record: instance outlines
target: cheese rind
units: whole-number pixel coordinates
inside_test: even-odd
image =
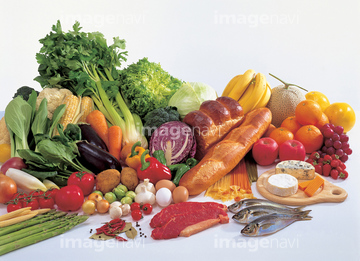
[[[264,184],[266,189],[271,193],[278,196],[284,196],[282,197],[290,196],[296,193],[298,189],[298,181],[296,178],[291,175],[287,174],[274,174],[269,177]]]
[[[275,173],[278,174],[285,173],[291,175],[299,180],[310,180],[314,179],[315,175],[315,169],[313,165],[304,161],[292,160],[286,160],[288,161],[283,161],[277,164],[275,169]]]

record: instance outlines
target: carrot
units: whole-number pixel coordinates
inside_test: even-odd
[[[106,145],[109,146],[108,137],[108,131],[109,127],[108,127],[106,119],[103,113],[98,110],[93,110],[95,111],[90,112],[86,118],[86,122],[90,124],[90,125],[104,142],[105,142]]]
[[[121,149],[122,139],[122,131],[120,127],[118,126],[111,126],[108,130],[108,136],[109,146],[108,144],[109,153],[119,160],[120,160]]]
[[[306,195],[310,196],[309,197],[313,196],[318,189],[324,184],[324,179],[319,176],[316,176],[309,184],[304,191]]]

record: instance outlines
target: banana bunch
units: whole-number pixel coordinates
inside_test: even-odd
[[[252,110],[266,106],[270,98],[271,94],[271,88],[266,79],[265,75],[261,73],[257,73],[253,70],[249,68],[244,74],[233,77],[227,85],[222,94],[222,96],[230,97],[238,101],[242,107],[245,114],[246,113]]]

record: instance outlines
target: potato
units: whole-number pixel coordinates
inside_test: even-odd
[[[128,189],[129,190],[134,191],[139,182],[137,175],[137,171],[132,168],[128,167],[124,167],[121,172],[121,183],[127,187]]]
[[[120,181],[121,174],[118,170],[114,169],[110,169],[100,172],[96,177],[96,189],[101,191],[104,194],[111,191],[118,185],[119,185]]]

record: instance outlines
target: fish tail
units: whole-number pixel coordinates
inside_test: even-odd
[[[308,211],[303,211],[298,213],[295,215],[298,220],[311,220],[312,218],[312,217],[308,215],[311,210],[306,210]]]
[[[304,210],[303,209],[307,206],[302,206],[300,207],[294,208],[292,209],[296,212],[300,212]]]

